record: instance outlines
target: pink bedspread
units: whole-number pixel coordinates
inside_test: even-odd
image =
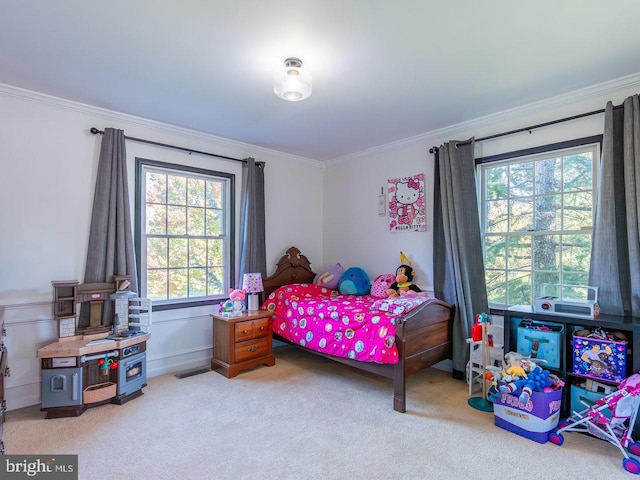
[[[273,331],[288,340],[307,348],[328,354],[360,361],[393,364],[398,363],[398,354],[395,342],[396,327],[394,319],[428,299],[424,297],[381,300],[368,295],[364,296],[340,295],[337,291],[313,284],[293,284],[278,288],[273,292],[262,307],[274,312]]]

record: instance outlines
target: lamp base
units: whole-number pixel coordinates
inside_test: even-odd
[[[259,296],[256,294],[249,294],[248,297],[248,305],[247,309],[250,311],[258,310],[259,308]]]

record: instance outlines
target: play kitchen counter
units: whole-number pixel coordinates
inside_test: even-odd
[[[47,418],[55,418],[81,415],[88,407],[110,403],[122,404],[141,395],[142,389],[146,384],[146,342],[152,337],[148,332],[112,340],[106,338],[106,334],[62,340],[47,345],[37,351],[37,357],[41,359],[42,377],[42,410],[47,412]]]
[[[146,333],[118,340],[105,340],[106,335],[100,335],[89,338],[84,338],[73,340],[63,340],[52,343],[38,350],[37,355],[38,358],[47,358],[88,355],[102,352],[113,349],[122,349],[135,344],[149,340],[151,335]]]

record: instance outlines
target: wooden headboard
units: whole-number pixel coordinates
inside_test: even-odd
[[[275,273],[264,279],[263,280],[264,294],[263,301],[275,290],[284,285],[295,283],[311,283],[316,275],[311,269],[309,260],[295,246],[291,246],[286,252],[278,261]]]

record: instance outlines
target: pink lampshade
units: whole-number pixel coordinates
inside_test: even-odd
[[[243,277],[243,288],[246,292],[250,294],[262,292],[264,290],[262,280],[261,273],[246,273]]]

